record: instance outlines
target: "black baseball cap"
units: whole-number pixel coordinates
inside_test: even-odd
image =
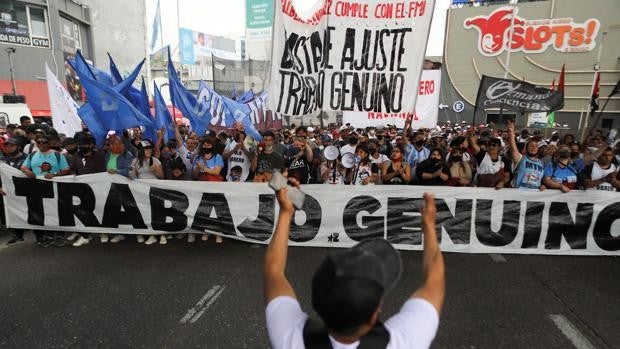
[[[312,281],[312,304],[314,309],[324,322],[327,328],[338,333],[346,334],[351,333],[358,329],[360,325],[367,322],[379,306],[385,294],[394,288],[400,277],[402,270],[400,255],[389,242],[383,239],[371,239],[362,242],[349,249],[339,251],[329,254],[321,264],[315,274]]]

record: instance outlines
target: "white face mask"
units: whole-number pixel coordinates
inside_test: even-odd
[[[324,147],[323,145],[320,145],[319,148],[321,151],[325,148]]]

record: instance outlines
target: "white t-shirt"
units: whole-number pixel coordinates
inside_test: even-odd
[[[250,159],[246,155],[241,149],[239,149],[230,154],[228,158],[228,169],[226,179],[227,181],[231,181],[230,178],[231,169],[236,166],[240,166],[242,169],[242,173],[240,179],[241,182],[245,182],[249,175],[251,163]],[[237,142],[233,140],[226,145],[225,152],[229,152],[233,150],[237,143]]]
[[[375,159],[371,154],[369,158],[371,159],[372,163],[377,164],[381,169],[381,167],[385,162],[389,161],[389,157],[384,154],[379,154],[379,157]]]
[[[355,150],[357,145],[353,145],[347,144],[340,148],[340,154],[341,156],[345,154],[346,153],[350,153],[355,155]]]
[[[188,172],[191,173],[193,156],[194,154],[190,152],[184,145],[179,148],[178,149],[179,155],[185,165]]]
[[[390,335],[390,339],[387,349],[394,349],[403,348],[414,349],[429,348],[436,334],[439,323],[439,316],[435,308],[427,301],[421,298],[412,298],[405,302],[400,311],[388,319],[384,324]],[[304,348],[303,335],[303,329],[308,316],[302,310],[297,300],[288,296],[279,296],[270,301],[266,309],[266,320],[271,346],[275,349],[291,349]],[[329,338],[334,349],[354,349],[358,347],[359,341],[349,344],[343,344],[338,342],[330,336]]]

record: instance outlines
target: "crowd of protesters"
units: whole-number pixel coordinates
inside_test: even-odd
[[[175,126],[175,138],[165,141],[163,131],[153,140],[145,138],[139,128],[127,130],[121,135],[111,135],[100,150],[86,128],[72,137],[66,137],[44,124],[30,124],[30,118],[23,118],[20,125],[9,125],[0,137],[0,147],[3,162],[24,172],[27,177],[49,179],[57,176],[78,175],[106,172],[136,179],[185,180],[243,182],[270,182],[272,171],[286,169],[289,176],[304,184],[353,185],[403,185],[514,188],[540,190],[558,190],[564,193],[574,190],[620,191],[620,140],[614,139],[615,133],[605,134],[600,130],[593,130],[583,143],[577,142],[573,134],[553,131],[548,139],[540,130],[516,132],[514,122],[502,127],[445,123],[433,129],[412,130],[408,122],[402,130],[393,125],[353,129],[349,124],[324,128],[297,126],[263,132],[260,143],[246,135],[242,125],[236,125],[232,130],[208,131],[206,135],[196,135],[183,125]],[[39,246],[63,245],[74,239],[73,246],[83,246],[96,235],[104,242],[116,243],[126,238],[121,234],[110,237],[105,234],[73,234],[66,236],[58,232],[34,231]],[[137,235],[137,242],[166,244],[171,235]],[[9,245],[23,241],[23,230],[17,230]],[[176,238],[186,238],[189,243],[196,240],[196,234],[180,235]],[[208,233],[199,237],[208,241]],[[221,237],[215,236],[216,242],[222,243]]]

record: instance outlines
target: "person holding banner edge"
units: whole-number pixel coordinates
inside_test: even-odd
[[[435,336],[445,296],[445,268],[442,254],[437,243],[436,230],[436,207],[432,193],[424,193],[425,204],[422,210],[422,228],[424,235],[424,248],[423,265],[424,283],[405,303],[399,312],[383,323],[378,320],[384,296],[397,283],[402,268],[398,252],[386,240],[380,239],[367,240],[349,249],[330,254],[322,263],[314,275],[312,283],[312,306],[321,318],[322,323],[312,320],[302,311],[294,290],[285,275],[290,225],[295,212],[285,187],[277,193],[280,209],[277,225],[265,255],[264,282],[264,294],[266,305],[266,321],[272,348],[364,347],[379,348],[429,348]]]

